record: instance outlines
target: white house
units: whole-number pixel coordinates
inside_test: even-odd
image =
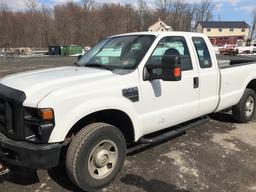
[[[169,31],[173,31],[172,27],[168,25],[160,19],[159,20],[148,28],[148,31],[153,32],[161,31],[164,32]]]

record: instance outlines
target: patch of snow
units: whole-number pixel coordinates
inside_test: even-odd
[[[69,56],[72,57],[77,57],[81,55],[83,55],[87,52],[83,51],[82,52],[82,53],[71,55]]]
[[[233,151],[240,151],[240,150],[234,142],[231,141],[234,140],[238,140],[251,146],[256,147],[256,122],[251,122],[253,123],[245,124],[235,124],[236,127],[237,128],[227,133],[217,133],[212,136],[211,141],[220,145],[225,149]]]
[[[252,186],[248,187],[248,190],[254,192],[256,191],[256,186]]]
[[[173,160],[174,161],[173,164],[177,166],[179,168],[180,172],[180,173],[194,176],[195,177],[199,177],[199,171],[196,169],[192,167],[185,161],[184,157],[184,153],[180,151],[176,150],[174,150],[168,153],[162,155],[165,156],[168,158]]]

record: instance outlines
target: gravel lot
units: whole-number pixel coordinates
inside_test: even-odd
[[[229,114],[221,114],[219,113],[212,116],[210,121],[187,132],[186,134],[156,146],[138,151],[128,155],[125,165],[121,172],[112,184],[101,191],[105,192],[114,192],[118,191],[127,192],[205,192],[256,192],[256,120],[248,124],[235,124]],[[49,192],[80,191],[68,179],[63,168],[55,168],[45,172],[41,170],[36,172],[25,170],[20,170],[17,168],[11,173],[0,178],[0,191],[7,192],[33,191],[34,192]],[[40,68],[51,67],[55,67],[65,65],[72,65],[76,58],[54,57],[43,57],[41,58],[29,58],[0,60],[0,77],[17,72]]]

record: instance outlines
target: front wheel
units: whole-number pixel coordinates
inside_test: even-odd
[[[240,123],[246,123],[250,121],[254,117],[256,105],[256,95],[254,90],[250,89],[246,89],[240,101],[237,105],[233,107],[232,112],[233,112],[233,116],[235,120],[236,121]]]
[[[110,183],[121,169],[123,165],[125,159],[126,151],[126,144],[125,139],[121,131],[115,127],[111,125],[103,123],[94,123],[87,126],[80,131],[73,139],[68,149],[66,159],[66,164],[67,172],[71,180],[82,189],[88,191],[92,191],[104,187]]]

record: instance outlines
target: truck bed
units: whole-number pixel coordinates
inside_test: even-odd
[[[256,55],[254,56],[231,56],[221,55],[217,55],[217,59],[218,59],[219,66],[221,69],[224,68],[228,68],[230,67],[244,65],[254,63],[256,62]]]
[[[220,74],[221,78],[220,85],[220,103],[217,111],[225,109],[231,106],[233,106],[237,104],[241,98],[248,83],[254,79],[252,79],[256,74],[256,57],[238,56],[231,57],[229,56],[225,57],[221,56],[221,58],[230,59],[228,60],[217,60],[219,61]],[[220,62],[224,62],[222,61],[229,61],[229,66],[224,63],[220,64]]]

